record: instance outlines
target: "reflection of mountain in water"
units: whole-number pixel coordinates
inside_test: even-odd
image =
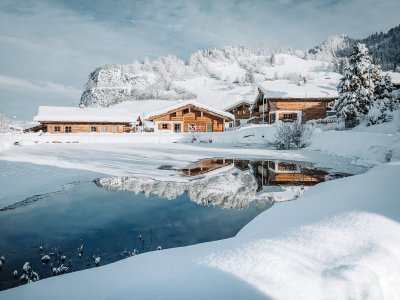
[[[151,178],[129,177],[116,177],[102,178],[95,181],[97,185],[108,190],[127,190],[137,194],[143,192],[146,196],[153,195],[171,200],[187,192],[191,201],[203,205],[212,205],[227,208],[244,208],[252,201],[256,200],[261,208],[266,203],[270,203],[297,198],[302,192],[305,186],[313,185],[326,180],[330,175],[325,171],[313,169],[312,164],[277,160],[259,161],[241,160],[218,158],[200,160],[176,171],[183,177],[189,177],[193,180],[181,182],[156,180]]]
[[[136,194],[142,192],[147,196],[152,194],[161,198],[165,198],[171,200],[185,193],[187,193],[191,201],[204,205],[213,205],[225,208],[241,208],[246,207],[251,200],[255,198],[257,191],[257,182],[250,172],[244,172],[236,170],[233,168],[229,168],[217,174],[200,178],[187,182],[176,182],[155,180],[149,178],[127,177],[116,177],[102,178],[96,181],[97,185],[108,190],[125,190],[133,192]]]

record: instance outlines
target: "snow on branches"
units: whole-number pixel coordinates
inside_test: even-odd
[[[359,124],[362,118],[371,114],[368,118],[370,124],[374,124],[387,121],[386,112],[392,104],[393,100],[391,96],[391,82],[390,77],[383,77],[379,66],[372,64],[370,56],[368,54],[368,50],[364,44],[358,43],[354,45],[353,52],[349,61],[349,65],[345,67],[343,77],[338,85],[338,89],[339,97],[335,106],[338,116],[344,119],[347,127],[351,128]]]

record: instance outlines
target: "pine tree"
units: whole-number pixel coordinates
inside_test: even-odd
[[[372,125],[382,123],[389,121],[390,116],[390,112],[392,112],[395,108],[395,103],[393,95],[392,96],[393,87],[390,76],[387,73],[385,76],[381,76],[375,83],[375,89],[374,93],[375,97],[373,104],[368,114],[368,125]]]
[[[344,118],[346,123],[346,127],[351,128],[358,125],[361,117],[368,114],[374,100],[374,95],[375,83],[380,74],[380,69],[371,63],[367,48],[364,44],[358,43],[354,45],[353,53],[350,58],[349,62],[349,66],[345,68],[343,77],[339,83],[338,88],[339,97],[335,106],[338,116]]]
[[[245,85],[250,85],[254,83],[255,81],[254,70],[251,68],[246,71],[245,76],[243,83]]]
[[[276,60],[275,55],[273,52],[270,57],[270,61],[269,62],[272,67],[274,67],[276,63]]]

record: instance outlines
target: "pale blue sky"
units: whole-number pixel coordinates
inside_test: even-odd
[[[298,1],[292,0],[236,1],[212,0],[190,1],[133,1],[123,0],[115,1],[41,0],[33,1],[1,0],[0,5],[0,110],[10,116],[30,120],[40,105],[68,105],[78,102],[89,72],[102,64],[129,63],[136,59],[141,60],[146,56],[153,58],[163,55],[172,54],[184,59],[192,52],[201,48],[218,47],[225,45],[244,45],[250,47],[266,47],[272,50],[281,46],[304,49],[312,47],[331,35],[344,33],[359,39],[377,31],[385,31],[399,24],[398,14],[400,7],[397,0],[378,1],[374,0],[310,0]]]

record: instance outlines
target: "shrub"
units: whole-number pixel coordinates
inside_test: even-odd
[[[282,150],[298,149],[302,148],[306,146],[306,130],[305,125],[298,121],[294,122],[288,123],[281,122],[277,122],[275,126],[276,130],[274,138],[274,143],[277,149]]]

